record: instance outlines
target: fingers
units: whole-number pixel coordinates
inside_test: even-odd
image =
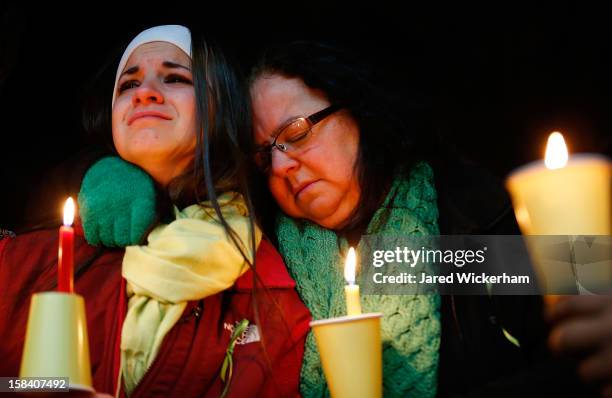
[[[612,311],[612,296],[608,295],[582,295],[580,296],[565,296],[561,297],[552,305],[546,306],[546,315],[549,321],[556,322],[569,317],[574,317],[600,313],[603,311]]]
[[[549,337],[549,345],[552,350],[558,352],[574,353],[584,351],[590,351],[606,345],[612,344],[612,310],[598,316],[574,318],[568,320],[561,323],[552,330]]]
[[[583,380],[590,383],[600,381],[608,382],[612,381],[612,347],[608,347],[605,350],[601,350],[581,361],[578,367],[578,373]]]
[[[577,369],[580,376],[585,382],[602,385],[600,392],[602,397],[612,397],[612,297],[607,295],[584,295],[582,296],[570,296],[560,297],[553,305],[549,305],[546,312],[546,316],[554,325],[549,337],[549,345],[552,350],[559,353],[578,354],[582,357]]]

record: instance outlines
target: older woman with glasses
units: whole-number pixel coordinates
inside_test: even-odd
[[[272,135],[274,139],[272,143],[256,150],[256,162],[261,171],[267,173],[271,165],[272,148],[276,148],[282,152],[290,152],[295,154],[301,151],[305,147],[305,143],[308,142],[308,136],[312,131],[312,127],[341,108],[336,105],[330,105],[324,109],[307,117],[299,117],[284,124],[276,131]]]
[[[421,139],[428,132],[416,123],[423,118],[421,113],[406,107],[399,116],[379,86],[373,83],[371,70],[347,51],[320,43],[297,42],[269,50],[254,67],[250,79],[254,135],[254,159],[261,175],[259,201],[256,205],[268,234],[276,238],[279,250],[297,284],[298,293],[316,320],[346,314],[342,288],[344,280],[338,267],[349,244],[356,245],[364,234],[415,236],[449,234],[518,234],[509,202],[502,188],[484,171],[449,161],[450,157],[424,159],[427,153],[436,153],[440,148]],[[545,334],[539,297],[512,298],[481,296],[441,296],[432,295],[361,296],[362,306],[366,312],[382,312],[383,364],[384,397],[407,397],[460,396],[477,392],[485,396],[517,394],[521,391],[551,393],[560,383],[542,383],[547,373],[526,371],[542,362],[537,353],[544,352]],[[301,392],[306,398],[326,396],[326,384],[313,335],[308,334],[301,376]],[[559,395],[572,394],[575,384],[559,386]],[[570,382],[563,370],[553,370],[550,374]]]
[[[373,97],[375,90],[351,63],[341,63],[343,54],[334,49],[302,42],[265,56],[252,73],[251,88],[255,142],[255,161],[266,178],[270,192],[283,212],[277,219],[276,232],[279,248],[298,286],[298,292],[316,320],[346,314],[342,297],[343,280],[339,270],[332,265],[339,264],[347,243],[357,243],[362,233],[381,233],[438,234],[437,215],[431,168],[422,162],[402,174],[397,169],[394,146],[402,146],[393,116],[380,98]],[[433,295],[425,296],[364,296],[362,302],[365,311],[383,311],[382,327],[384,350],[384,396],[435,396],[441,326],[439,315],[440,297]],[[306,397],[325,396],[326,386],[313,337],[307,339],[302,375],[301,392]],[[307,59],[298,61],[298,54],[308,54]]]

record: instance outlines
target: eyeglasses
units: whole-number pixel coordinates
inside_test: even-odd
[[[299,153],[305,148],[311,133],[312,127],[330,115],[341,109],[339,105],[330,105],[330,106],[307,117],[300,117],[292,120],[277,129],[273,135],[274,139],[272,143],[255,151],[255,161],[262,172],[268,173],[270,169],[272,160],[272,150],[276,148],[284,153],[290,152],[295,155]]]

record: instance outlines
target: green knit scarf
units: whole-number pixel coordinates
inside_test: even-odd
[[[439,310],[440,300],[439,295],[362,295],[361,302],[364,312],[383,312],[381,327],[383,347],[383,388],[385,397],[434,397],[436,393],[438,358],[441,331]],[[292,276],[296,280],[298,293],[311,312],[314,320],[337,317],[347,315],[343,289],[345,283],[342,272],[343,259],[348,246],[346,240],[337,236],[334,231],[328,230],[312,223],[293,219],[280,215],[277,221],[277,233],[280,251]],[[396,178],[381,208],[376,211],[367,229],[367,234],[382,234],[411,236],[439,235],[438,214],[432,169],[425,163],[419,163],[411,171],[408,178]],[[301,393],[306,398],[329,396],[314,337],[311,331],[307,337],[301,375]]]

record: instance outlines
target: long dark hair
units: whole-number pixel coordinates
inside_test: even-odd
[[[242,242],[224,218],[218,196],[227,192],[235,192],[242,195],[250,214],[254,214],[248,182],[247,159],[242,148],[250,147],[250,139],[251,122],[249,98],[243,76],[227,59],[219,46],[204,39],[200,32],[192,30],[192,67],[196,106],[197,143],[193,165],[176,177],[164,188],[158,186],[158,218],[150,227],[159,222],[168,222],[172,220],[171,205],[182,208],[192,204],[208,201],[218,220],[224,227],[228,236],[240,251],[247,262],[254,265],[245,251],[247,243],[254,258],[255,248],[254,224],[251,219],[251,242]],[[95,84],[83,107],[83,124],[92,141],[107,148],[109,152],[116,154],[112,139],[111,112],[112,85],[116,66],[121,52],[116,54],[94,80]]]
[[[356,207],[348,224],[342,230],[349,231],[365,227],[376,209],[379,207],[397,172],[410,167],[418,158],[415,150],[416,142],[416,135],[421,133],[418,128],[411,127],[408,123],[414,123],[418,120],[417,112],[411,113],[408,109],[402,110],[402,118],[398,117],[397,104],[379,84],[373,68],[348,49],[335,44],[309,41],[299,41],[273,47],[264,52],[250,73],[249,81],[251,85],[261,76],[276,74],[291,78],[300,78],[308,87],[323,91],[331,104],[337,104],[347,109],[359,126],[360,136],[360,144],[356,166],[361,190],[360,202]],[[266,197],[260,192],[257,197]]]
[[[192,49],[192,71],[196,102],[197,145],[193,165],[171,181],[165,189],[158,187],[158,218],[151,226],[150,230],[160,221],[171,222],[170,204],[180,208],[196,203],[204,206],[203,201],[209,201],[206,205],[214,211],[216,218],[223,226],[228,237],[233,243],[253,272],[252,306],[256,324],[262,327],[258,299],[259,292],[268,293],[265,287],[261,289],[262,283],[257,272],[254,212],[249,186],[250,174],[248,148],[252,147],[250,100],[245,78],[236,66],[237,62],[228,59],[219,45],[210,40],[205,40],[198,30],[191,29]],[[84,113],[83,122],[92,138],[116,153],[112,140],[110,99],[113,90],[108,88],[102,97],[92,95]],[[244,242],[225,220],[218,196],[227,192],[234,192],[242,195],[249,213],[249,242]],[[264,330],[260,331],[261,342],[267,365],[271,368],[267,350]],[[278,310],[282,311],[274,299],[269,296]],[[105,71],[108,78],[115,75]],[[118,65],[118,58],[110,65]]]

